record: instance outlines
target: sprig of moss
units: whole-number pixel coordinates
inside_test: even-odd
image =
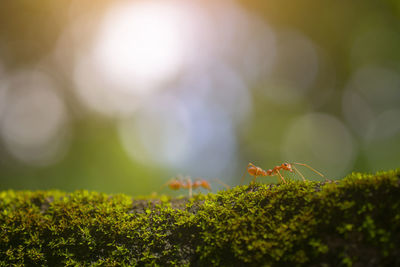
[[[373,174],[354,173],[338,182],[327,183],[291,181],[287,184],[278,185],[268,184],[257,184],[250,186],[238,186],[229,190],[207,195],[200,194],[191,199],[162,196],[158,199],[134,199],[125,195],[108,195],[96,192],[80,191],[69,193],[57,191],[0,191],[0,266],[20,265],[31,266],[175,266],[216,266],[322,266],[400,266],[400,256],[400,170]]]

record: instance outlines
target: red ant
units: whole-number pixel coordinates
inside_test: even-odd
[[[192,182],[191,178],[187,176],[184,180],[182,177],[177,177],[179,178],[174,178],[169,181],[164,185],[168,185],[169,188],[173,190],[186,189],[188,189],[189,193],[189,198],[193,197],[192,196],[192,189],[196,189],[201,187],[210,191],[211,191],[211,186],[209,182],[205,180],[200,178],[196,178],[194,182]]]
[[[251,163],[249,163],[247,167],[247,171],[253,178],[252,183],[254,183],[255,179],[260,176],[272,176],[279,175],[280,178],[285,184],[286,182],[284,178],[280,172],[280,170],[285,170],[291,172],[295,171],[295,172],[299,174],[305,183],[306,180],[302,174],[297,169],[294,165],[299,165],[304,166],[308,168],[322,177],[324,177],[325,176],[308,165],[307,164],[299,163],[281,163],[283,164],[277,166],[272,169],[264,170],[262,168],[258,167]],[[244,177],[245,176],[243,176],[242,181]]]
[[[209,190],[207,191],[211,191],[211,186],[209,182],[208,181],[201,178],[196,178],[193,183],[191,179],[192,178],[188,177],[183,178],[183,177],[179,175],[178,177],[172,179],[163,186],[167,185],[170,189],[175,190],[184,189],[188,189],[189,193],[189,197],[192,197],[192,191],[193,189],[202,188]],[[216,181],[225,187],[226,189],[230,189],[230,186],[227,185],[217,178],[212,179]]]

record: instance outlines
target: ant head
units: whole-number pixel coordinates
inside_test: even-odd
[[[211,187],[208,181],[204,180],[201,181],[201,186],[206,189],[209,190],[211,190]]]
[[[211,187],[208,181],[200,179],[199,177],[198,179],[193,182],[192,187],[194,189],[199,188],[197,187],[202,187],[208,190],[211,190]]]
[[[192,185],[193,188],[195,189],[201,186],[202,186],[202,182],[199,180],[195,180]]]
[[[254,164],[250,163],[249,163],[247,167],[247,169],[256,168],[256,166]]]
[[[173,190],[177,190],[181,188],[181,182],[178,180],[173,180],[168,183],[169,188]]]
[[[283,169],[288,171],[293,172],[292,165],[289,163],[284,163],[281,165]]]
[[[248,173],[253,176],[257,175],[257,167],[256,167],[253,165],[250,166],[250,164],[247,168]]]

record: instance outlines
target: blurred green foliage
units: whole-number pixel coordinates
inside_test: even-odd
[[[400,4],[397,0],[379,1],[374,0],[358,1],[328,1],[309,0],[305,1],[239,1],[245,9],[256,14],[266,21],[278,32],[284,29],[289,29],[303,33],[314,42],[319,49],[323,50],[332,69],[324,70],[322,76],[302,102],[292,104],[284,99],[274,99],[266,98],[261,91],[262,83],[253,85],[253,111],[251,120],[237,128],[238,138],[238,151],[240,166],[233,165],[232,169],[237,175],[228,182],[237,183],[248,161],[256,161],[257,165],[268,168],[287,160],[280,155],[283,139],[287,129],[298,115],[307,112],[322,112],[336,116],[342,120],[341,94],[348,80],[356,69],[364,65],[375,64],[392,68],[400,76]],[[63,83],[63,95],[68,111],[71,115],[72,134],[70,146],[64,158],[55,164],[44,167],[34,167],[25,165],[10,157],[4,145],[0,141],[0,189],[47,189],[56,188],[69,191],[83,188],[113,193],[143,194],[158,191],[166,180],[177,173],[174,169],[169,169],[152,162],[145,164],[132,161],[127,154],[119,141],[114,121],[92,114],[82,116],[77,99],[70,90],[72,86],[69,77],[57,72],[58,79]],[[17,0],[15,1],[3,1],[0,5],[0,58],[9,71],[15,71],[42,62],[56,46],[62,33],[75,18],[69,14],[100,13],[109,7],[111,1],[45,1]],[[361,138],[352,132],[356,149],[352,168],[361,171],[374,171],[378,169],[398,167],[400,140],[399,132],[389,138],[365,143]],[[377,34],[376,39],[367,42],[363,51],[352,51],[356,37],[370,30]],[[330,86],[334,87],[334,92],[320,105],[317,91]],[[328,176],[339,178],[343,173],[331,171]],[[336,77],[332,83],[330,74]],[[374,154],[371,159],[367,156]]]

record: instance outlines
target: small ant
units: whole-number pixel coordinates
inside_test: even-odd
[[[306,181],[305,177],[300,173],[294,165],[298,165],[307,167],[308,168],[322,177],[324,177],[325,176],[308,165],[307,164],[299,163],[281,163],[283,164],[277,166],[272,169],[264,170],[262,168],[258,167],[251,163],[249,163],[247,167],[247,171],[253,178],[252,183],[254,183],[256,178],[260,176],[273,176],[278,175],[283,182],[286,183],[285,179],[284,178],[280,172],[280,170],[285,170],[290,172],[294,171],[300,175],[304,182]],[[242,181],[244,177],[245,176],[243,176]]]
[[[200,178],[196,178],[194,182],[192,182],[191,178],[187,176],[184,180],[182,177],[178,177],[172,179],[164,185],[168,185],[169,188],[173,190],[186,189],[188,189],[189,193],[189,198],[193,197],[192,196],[192,189],[196,189],[201,187],[210,191],[211,191],[211,186],[209,182],[205,180]]]

